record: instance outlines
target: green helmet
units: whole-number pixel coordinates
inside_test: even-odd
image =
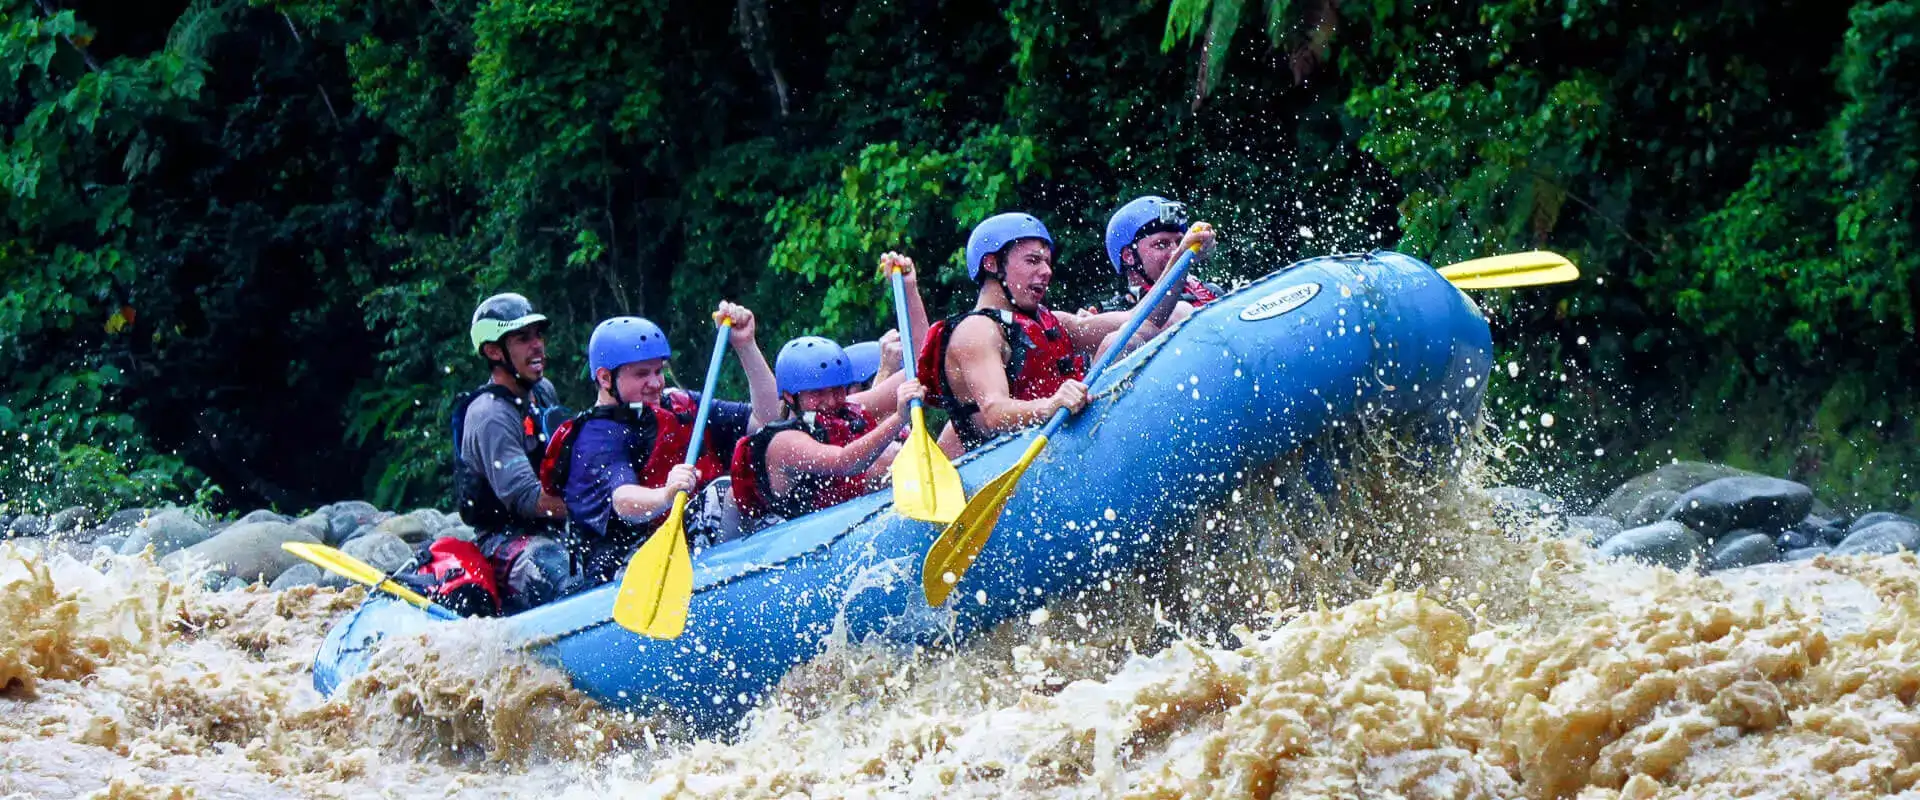
[[[470,335],[475,352],[479,353],[485,343],[501,341],[507,334],[520,329],[537,325],[543,327],[547,324],[547,317],[535,312],[531,304],[524,296],[513,293],[503,293],[487,298],[475,310],[471,320]]]

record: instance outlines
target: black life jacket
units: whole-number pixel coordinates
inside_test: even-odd
[[[867,493],[865,475],[834,476],[805,474],[792,476],[786,494],[774,493],[765,455],[772,439],[784,431],[797,430],[824,444],[843,447],[870,431],[876,423],[872,413],[855,403],[848,403],[835,413],[784,419],[767,425],[753,435],[740,440],[734,450],[730,468],[732,493],[743,515],[754,517],[774,515],[784,519],[792,519],[860,497]]]
[[[538,386],[524,398],[519,397],[506,387],[491,382],[455,398],[450,421],[453,440],[453,481],[462,521],[482,533],[500,532],[512,527],[534,532],[556,528],[550,521],[518,517],[501,501],[482,471],[471,468],[463,457],[462,442],[467,413],[472,403],[483,394],[489,394],[514,406],[522,415],[522,449],[535,467],[539,465],[552,420],[566,413],[548,391],[541,391],[544,385]]]

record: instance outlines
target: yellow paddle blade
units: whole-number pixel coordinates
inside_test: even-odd
[[[433,605],[427,598],[390,579],[380,570],[349,554],[328,546],[307,542],[283,542],[282,549],[322,568],[360,584],[387,592],[409,603],[422,608],[429,608]]]
[[[658,639],[676,639],[686,627],[692,587],[692,567],[684,530],[684,512],[689,497],[682,491],[676,495],[668,516],[651,536],[633,555],[629,561],[615,600],[614,620],[632,632]]]
[[[912,423],[910,435],[903,444],[891,467],[894,503],[897,513],[912,519],[943,524],[952,522],[958,518],[967,501],[963,484],[953,464],[927,433],[922,406],[916,403],[911,408]]]
[[[1472,260],[1449,266],[1438,271],[1460,289],[1498,289],[1551,284],[1573,281],[1579,277],[1579,270],[1563,256],[1548,251],[1530,251],[1519,253]]]
[[[940,606],[977,558],[990,537],[1010,496],[1036,456],[1047,444],[1047,436],[1037,436],[1016,464],[981,488],[953,522],[945,528],[929,550],[923,562],[923,592],[929,606]]]

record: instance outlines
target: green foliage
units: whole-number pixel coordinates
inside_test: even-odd
[[[1224,234],[1206,277],[1230,284],[1301,256],[1393,245],[1439,263],[1534,246],[1568,252],[1589,278],[1558,290],[1483,297],[1523,375],[1501,383],[1501,413],[1592,425],[1543,463],[1564,475],[1592,459],[1576,454],[1685,447],[1672,418],[1749,394],[1779,397],[1780,420],[1885,402],[1871,392],[1916,367],[1915,185],[1920,182],[1916,1],[1630,4],[1601,0],[1504,0],[1456,5],[1359,0],[1170,0],[1165,5],[1014,0],[1001,6],[849,0],[828,4],[435,0],[226,0],[102,12],[28,0],[0,0],[7,22],[0,58],[14,90],[6,104],[5,217],[0,243],[0,415],[9,499],[180,497],[216,485],[224,502],[296,508],[357,493],[393,507],[445,500],[449,402],[485,378],[464,337],[471,305],[497,290],[527,293],[553,319],[548,373],[573,406],[592,402],[581,355],[593,323],[612,314],[645,313],[668,327],[682,368],[705,361],[712,303],[736,298],[760,311],[764,351],[803,331],[859,340],[891,327],[890,300],[872,268],[886,249],[915,255],[936,314],[972,300],[956,258],[974,221],[1016,207],[1041,215],[1058,237],[1061,306],[1108,294],[1116,284],[1099,239],[1108,213],[1147,191],[1185,199]],[[1823,421],[1792,463],[1861,465],[1894,440]],[[52,473],[72,487],[31,494]],[[1815,457],[1859,445],[1859,458]]]

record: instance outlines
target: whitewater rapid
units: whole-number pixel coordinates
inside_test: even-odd
[[[1705,576],[1599,562],[1546,521],[1503,522],[1469,493],[1419,491],[1418,513],[1349,513],[1319,528],[1277,514],[1252,479],[1245,507],[1201,521],[1164,572],[1059,602],[953,651],[913,652],[844,641],[793,673],[731,741],[690,741],[670,723],[602,710],[567,686],[563,675],[502,648],[490,622],[458,622],[432,641],[400,642],[331,701],[312,692],[308,662],[325,628],[363,597],[360,589],[209,592],[133,556],[85,560],[0,543],[0,797],[222,798],[369,797],[1397,797],[1418,798],[1881,797],[1910,792],[1920,776],[1920,565],[1911,554],[1772,565]],[[1225,541],[1260,541],[1237,556]]]

